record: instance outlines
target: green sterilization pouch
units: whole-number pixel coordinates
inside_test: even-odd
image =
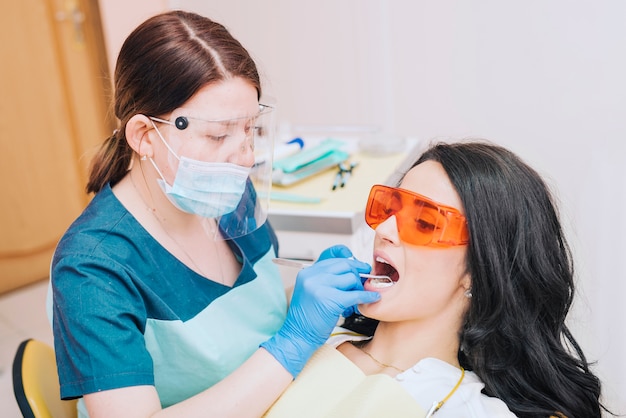
[[[272,180],[274,184],[285,186],[295,183],[334,166],[348,159],[350,154],[340,149],[345,144],[341,141],[333,139],[327,139],[315,146],[301,151],[294,155],[289,156],[274,162],[273,169]]]

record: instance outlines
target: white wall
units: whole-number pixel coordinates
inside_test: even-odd
[[[109,64],[111,79],[113,79],[116,60],[119,51],[125,39],[138,25],[149,17],[168,9],[168,0],[99,0],[99,6],[104,33],[105,45],[107,49],[107,57]]]
[[[624,145],[626,138],[626,24],[626,2],[620,0],[576,1],[566,0],[505,2],[496,0],[458,1],[392,0],[318,0],[314,2],[296,2],[288,0],[169,0],[168,7],[194,10],[222,22],[251,51],[266,78],[268,92],[278,99],[280,120],[294,124],[353,124],[376,125],[383,131],[422,138],[479,136],[507,146],[537,168],[558,191],[564,222],[577,259],[579,294],[569,322],[590,359],[599,361],[595,369],[603,381],[608,405],[626,414],[626,304],[621,301],[626,291],[626,243],[626,193]]]

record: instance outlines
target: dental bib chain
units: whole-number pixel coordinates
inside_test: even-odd
[[[464,378],[465,372],[464,368],[461,367],[461,376],[453,388],[442,400],[438,402],[434,402],[433,404],[427,413],[425,417],[426,418],[432,417],[444,404],[453,394],[458,388],[461,384]]]
[[[455,392],[460,386],[463,380],[465,375],[465,371],[463,367],[461,367],[461,376],[455,385],[452,389],[443,399],[439,401],[435,401],[428,411],[424,418],[432,417],[445,403]],[[370,353],[363,348],[361,344],[357,344],[357,341],[351,341],[352,345],[368,356],[373,361],[380,366],[384,368],[390,368],[402,373],[405,371],[395,366],[388,364],[382,362],[377,359]]]

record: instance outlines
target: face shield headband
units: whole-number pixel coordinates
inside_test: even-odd
[[[152,158],[152,163],[160,176],[159,184],[170,201],[181,210],[217,220],[221,234],[215,234],[215,239],[237,238],[250,233],[262,226],[266,222],[269,204],[274,133],[274,108],[260,104],[258,113],[252,116],[223,120],[208,120],[185,116],[185,109],[176,109],[168,120],[150,117],[158,135],[177,162],[174,182],[170,186]],[[194,148],[201,149],[217,161],[229,160],[235,162],[209,162],[189,159],[175,150],[193,141]]]
[[[408,244],[433,247],[448,247],[466,245],[469,240],[466,219],[458,209],[440,204],[419,194],[411,192],[407,190],[380,185],[374,185],[370,192],[365,213],[365,219],[367,224],[374,229],[390,217],[395,216],[400,239]]]

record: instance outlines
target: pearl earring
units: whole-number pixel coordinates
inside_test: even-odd
[[[142,161],[146,161],[147,159],[147,155],[143,155],[140,160]]]
[[[464,296],[468,298],[468,299],[473,297],[472,296],[471,288],[469,289],[468,289],[464,292]]]

